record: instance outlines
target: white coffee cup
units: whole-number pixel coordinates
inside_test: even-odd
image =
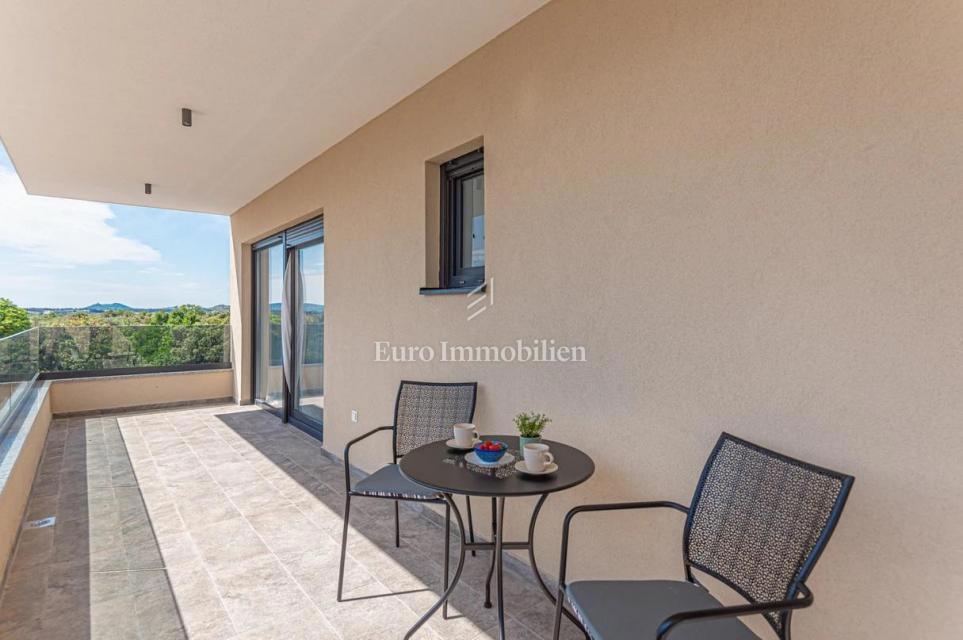
[[[554,462],[554,456],[550,453],[548,445],[541,443],[530,443],[525,445],[523,454],[526,466],[529,471],[536,472],[540,472],[544,471],[547,465]]]
[[[457,446],[462,447],[471,447],[476,439],[475,430],[475,425],[470,423],[458,423],[453,425],[454,439]]]

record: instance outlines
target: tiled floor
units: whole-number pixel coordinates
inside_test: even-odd
[[[23,531],[0,602],[0,639],[177,638],[258,640],[308,638],[358,640],[398,638],[437,597],[441,581],[441,527],[415,509],[402,509],[402,548],[394,548],[391,501],[360,498],[353,503],[345,602],[337,604],[335,595],[342,523],[343,468],[321,454],[319,444],[264,412],[249,407],[207,406],[173,410],[54,421],[28,508],[28,519],[56,515],[55,526]],[[452,599],[452,619],[443,620],[438,613],[416,638],[496,638],[494,609],[484,609],[482,590],[490,556],[467,558],[464,576]],[[549,637],[553,610],[529,576],[507,568],[505,584],[509,637],[526,640]],[[478,507],[478,520],[487,520],[486,509]],[[578,637],[569,626],[565,637]]]

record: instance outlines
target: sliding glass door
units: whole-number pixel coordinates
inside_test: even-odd
[[[282,367],[282,338],[281,329],[284,262],[283,244],[279,242],[254,251],[254,332],[255,365],[254,376],[255,387],[254,398],[257,403],[281,411],[284,407],[284,383]]]
[[[288,230],[255,246],[253,255],[254,283],[254,398],[259,405],[278,414],[285,420],[317,437],[322,437],[324,397],[324,251],[322,222],[319,218]]]
[[[322,424],[324,401],[323,378],[324,296],[324,246],[322,241],[311,245],[292,249],[296,277],[293,315],[294,319],[293,339],[297,345],[294,378],[296,382],[293,388],[292,401],[292,410],[297,417]]]

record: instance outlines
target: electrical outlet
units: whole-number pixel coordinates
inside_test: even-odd
[[[351,420],[354,424],[358,422],[358,411],[353,409],[351,411]]]

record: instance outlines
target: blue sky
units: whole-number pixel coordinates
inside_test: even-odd
[[[162,307],[188,303],[209,306],[228,303],[229,259],[229,217],[26,195],[6,152],[0,144],[0,294],[25,307],[80,307],[99,302],[119,302],[135,307]]]

